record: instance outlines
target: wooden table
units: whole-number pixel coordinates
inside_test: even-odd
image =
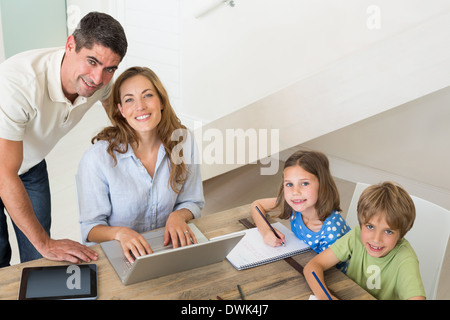
[[[102,251],[100,244],[92,247],[99,254],[99,258],[96,262],[98,270],[98,299],[115,299],[119,300],[140,299],[206,300],[216,300],[218,296],[223,299],[240,300],[240,295],[236,287],[239,284],[247,300],[259,299],[270,300],[308,299],[312,293],[304,278],[296,270],[283,260],[250,269],[238,271],[226,260],[210,265],[158,278],[127,286],[122,285],[115,271]],[[247,217],[250,221],[250,205],[245,205],[237,208],[206,216],[192,221],[209,238],[246,229],[238,220]],[[0,299],[16,300],[18,296],[21,274],[23,267],[57,265],[64,265],[68,263],[50,261],[46,259],[37,260],[0,269]],[[333,268],[325,272],[325,280],[330,289],[341,299],[373,299],[373,297],[337,269]],[[292,257],[303,266],[316,254],[312,251]],[[272,222],[279,220],[272,218]]]

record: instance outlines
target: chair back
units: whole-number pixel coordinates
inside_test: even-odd
[[[450,234],[450,211],[419,197],[411,196],[416,209],[416,218],[413,227],[405,236],[413,248],[419,260],[419,266],[422,279],[426,294],[428,299],[436,299],[437,290],[445,254]],[[357,183],[349,208],[346,220],[350,227],[353,228],[358,225],[357,212],[357,205],[360,195],[369,185],[362,183]]]

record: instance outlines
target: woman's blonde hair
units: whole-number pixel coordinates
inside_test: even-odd
[[[412,227],[414,223],[416,213],[414,203],[409,194],[399,185],[393,182],[387,181],[379,184],[370,186],[363,191],[358,202],[357,209],[357,214],[359,223],[361,226],[369,222],[374,215],[383,214],[389,227],[394,230],[399,230],[401,239]]]
[[[341,212],[339,194],[335,183],[330,171],[328,158],[323,153],[315,151],[306,151],[300,150],[291,155],[284,164],[283,170],[289,167],[296,166],[300,166],[306,171],[318,177],[319,185],[318,199],[315,205],[319,219],[323,221],[335,211]],[[279,217],[283,219],[288,219],[292,213],[292,209],[286,201],[284,197],[284,183],[282,182],[278,192],[276,208],[281,210]]]
[[[92,139],[92,143],[101,140],[108,141],[109,145],[107,149],[108,154],[114,159],[115,166],[118,160],[113,152],[124,153],[128,152],[128,145],[134,143],[139,144],[138,137],[134,129],[128,123],[119,110],[118,104],[121,104],[120,95],[121,86],[126,80],[138,75],[146,77],[154,86],[161,102],[162,109],[161,114],[161,120],[157,127],[157,133],[163,145],[168,156],[168,163],[170,170],[170,186],[176,193],[180,192],[188,174],[187,165],[183,162],[175,164],[171,156],[172,151],[177,144],[181,141],[185,141],[187,132],[186,127],[182,125],[179,119],[176,115],[170,103],[168,95],[162,83],[158,77],[151,69],[144,67],[131,67],[123,72],[116,80],[109,101],[107,109],[107,114],[113,126],[105,128]],[[178,129],[183,129],[184,135],[180,136],[178,140],[172,140],[172,133]]]

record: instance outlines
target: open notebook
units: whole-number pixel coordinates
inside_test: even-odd
[[[245,235],[229,254],[226,257],[233,266],[238,270],[247,269],[279,260],[287,258],[306,251],[311,250],[309,246],[301,240],[296,237],[292,231],[279,222],[272,224],[272,226],[284,234],[286,241],[286,246],[272,247],[264,243],[262,236],[256,228],[245,230]]]

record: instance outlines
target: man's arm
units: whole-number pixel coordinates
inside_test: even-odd
[[[97,254],[90,249],[76,242],[69,240],[51,240],[39,222],[35,214],[30,200],[23,184],[18,174],[23,158],[23,143],[20,141],[11,141],[0,138],[0,196],[11,218],[28,239],[43,256],[51,260],[62,261],[68,261],[74,263],[78,263],[80,259],[87,262],[97,259]]]

